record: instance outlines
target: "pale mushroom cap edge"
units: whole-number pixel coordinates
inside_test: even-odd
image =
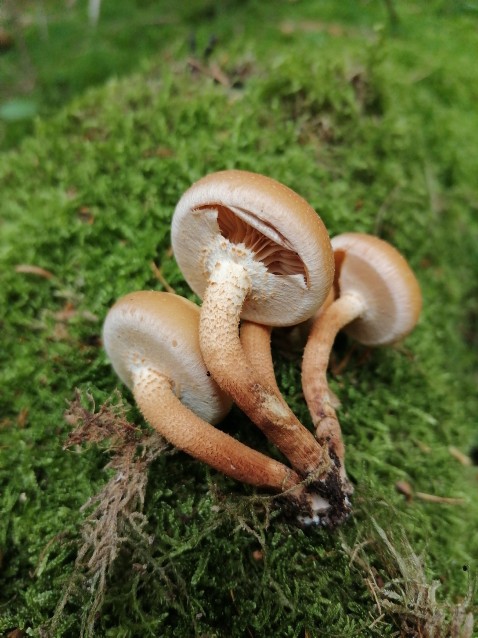
[[[359,318],[348,325],[345,330],[348,334],[363,344],[373,346],[387,345],[399,341],[412,331],[418,320],[422,305],[422,297],[418,281],[404,257],[389,243],[377,237],[361,233],[345,233],[332,238],[332,244],[336,261],[336,280],[335,285],[339,290],[341,296],[345,293],[356,293],[366,301],[366,309]]]
[[[140,291],[128,294],[118,300],[107,314],[103,329],[103,341],[104,347],[115,371],[122,381],[131,389],[133,385],[133,371],[139,367],[145,366],[162,374],[172,381],[174,393],[185,405],[201,418],[210,423],[218,423],[231,408],[231,401],[220,389],[208,373],[200,352],[198,332],[199,328],[199,308],[193,303],[175,294],[155,291]]]

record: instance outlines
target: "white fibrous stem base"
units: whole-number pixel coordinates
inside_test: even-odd
[[[299,523],[305,526],[320,525],[327,526],[327,519],[330,508],[330,502],[316,494],[310,494],[310,514],[300,515],[298,517]]]

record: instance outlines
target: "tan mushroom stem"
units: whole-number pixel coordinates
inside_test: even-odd
[[[251,283],[247,268],[230,260],[218,260],[211,273],[209,283],[204,295],[200,319],[200,344],[204,359],[208,369],[219,386],[228,393],[238,405],[282,452],[301,475],[319,478],[329,470],[330,462],[327,454],[307,429],[296,418],[283,399],[278,399],[276,387],[267,382],[248,360],[241,345],[239,334],[239,324],[241,312],[244,302],[251,290]]]
[[[319,357],[328,359],[334,341],[333,326],[336,320],[332,318],[332,324],[327,326],[330,330],[330,334],[321,336],[321,344],[309,349],[309,355],[313,361],[305,367],[312,376],[312,381],[307,380],[309,389],[314,398],[308,406],[316,431],[316,437],[320,443],[332,449],[340,460],[340,473],[343,484],[349,493],[353,490],[347,479],[343,463],[345,452],[339,423],[334,410],[340,406],[340,401],[328,386],[325,371],[318,372],[313,365]],[[241,324],[240,339],[246,356],[263,380],[267,384],[276,391],[277,397],[287,405],[277,384],[274,368],[270,343],[272,328],[267,326],[244,320]],[[332,301],[329,297],[328,304],[317,313],[314,325],[318,331],[322,330],[317,319],[322,314]],[[319,350],[327,350],[327,345],[324,341],[324,336],[330,341],[329,354],[325,352],[319,354]],[[324,415],[320,421],[313,416],[320,413]],[[337,332],[342,328],[341,324],[336,331]]]
[[[240,341],[245,354],[250,363],[261,376],[264,382],[276,391],[278,397],[283,400],[281,392],[277,384],[272,357],[271,344],[271,337],[272,327],[245,320],[241,321],[240,334]]]
[[[326,373],[332,347],[337,332],[342,329],[364,345],[375,346],[389,345],[402,339],[412,331],[418,320],[422,303],[421,294],[418,282],[403,256],[390,244],[379,238],[361,233],[345,233],[332,238],[335,262],[334,288],[336,299],[322,312],[317,313],[304,353],[302,368],[302,382],[304,394],[315,426],[317,439],[328,446],[333,456],[340,461],[342,474],[345,479],[344,460],[344,448],[339,423],[335,413],[332,395],[328,387]]]
[[[150,368],[140,368],[133,376],[133,395],[144,417],[150,424],[155,429],[176,447],[226,475],[241,482],[282,492],[298,486],[300,479],[296,473],[284,465],[252,449],[201,419],[181,403],[174,393],[171,380]]]
[[[345,451],[339,422],[334,408],[337,404],[337,400],[334,394],[329,389],[326,373],[331,352],[337,333],[361,314],[364,308],[364,302],[360,296],[352,293],[340,297],[328,306],[324,311],[317,313],[313,323],[307,344],[304,351],[302,367],[302,385],[307,405],[316,430],[317,439],[335,453],[341,463],[341,471],[345,478],[344,461]]]
[[[283,399],[281,391],[278,386],[275,374],[271,346],[271,341],[272,327],[246,320],[241,321],[240,336],[241,343],[246,356],[257,372],[261,373],[261,377],[269,386],[274,387],[279,398]],[[308,320],[292,327],[292,329],[299,329],[308,335],[297,339],[301,344],[301,352],[304,347],[313,322],[314,318]],[[334,299],[334,292],[332,287],[324,303],[317,312],[315,316],[327,309]],[[333,395],[334,407],[337,407],[340,403],[335,395]],[[277,330],[280,334],[281,329]]]

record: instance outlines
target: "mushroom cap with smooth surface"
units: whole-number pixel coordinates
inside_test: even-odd
[[[172,246],[178,264],[191,287],[202,299],[212,270],[222,254],[239,263],[245,263],[245,253],[253,256],[252,290],[245,301],[241,315],[245,319],[273,326],[293,325],[311,316],[323,302],[333,282],[334,263],[328,233],[319,216],[307,202],[291,189],[269,177],[241,170],[225,170],[205,176],[188,189],[177,204],[172,221]]]
[[[199,343],[199,308],[193,303],[175,294],[153,291],[141,291],[128,294],[118,300],[109,311],[104,323],[103,336],[104,347],[116,373],[129,388],[133,389],[133,373],[141,367],[149,367],[171,380],[174,393],[180,401],[202,419],[210,423],[217,423],[228,413],[232,404],[230,398],[222,392],[214,381],[209,375],[201,355]]]
[[[333,238],[331,243],[334,251],[335,265],[335,281],[336,297],[341,297],[346,294],[355,294],[364,300],[364,309],[360,316],[345,327],[345,332],[364,345],[377,346],[390,344],[399,341],[412,331],[418,320],[422,305],[421,291],[415,275],[402,255],[387,242],[377,237],[361,233],[344,233]]]

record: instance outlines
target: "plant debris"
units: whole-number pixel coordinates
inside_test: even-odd
[[[52,630],[56,626],[61,616],[63,609],[80,581],[86,579],[91,596],[91,602],[82,626],[82,635],[92,635],[96,616],[102,605],[107,584],[107,577],[122,548],[140,542],[149,546],[154,539],[146,533],[147,519],[143,512],[149,467],[154,460],[167,449],[168,444],[158,433],[145,432],[127,420],[125,406],[118,390],[96,410],[95,402],[91,394],[85,394],[88,407],[84,407],[81,394],[77,390],[65,413],[66,421],[74,427],[63,448],[69,448],[76,445],[90,445],[108,441],[107,449],[112,453],[112,458],[105,468],[114,470],[114,474],[102,489],[81,507],[81,511],[87,514],[79,533],[81,538],[75,564],[75,569],[52,618]]]
[[[54,277],[53,273],[41,267],[29,264],[19,264],[15,266],[15,272],[22,274],[30,274],[38,276],[46,279],[50,279]]]
[[[457,448],[451,445],[448,449],[451,456],[457,460],[458,462],[467,467],[468,467],[472,465],[472,461],[470,457]]]
[[[474,623],[473,604],[476,584],[470,579],[467,593],[459,603],[454,605],[442,602],[437,597],[437,591],[441,584],[438,580],[429,580],[422,557],[416,554],[407,538],[403,537],[396,541],[372,518],[371,523],[370,538],[353,548],[344,547],[352,562],[367,573],[365,581],[377,607],[378,617],[373,623],[377,624],[386,615],[391,615],[400,629],[400,636],[404,638],[472,638]],[[378,569],[371,558],[374,553],[378,557]]]

